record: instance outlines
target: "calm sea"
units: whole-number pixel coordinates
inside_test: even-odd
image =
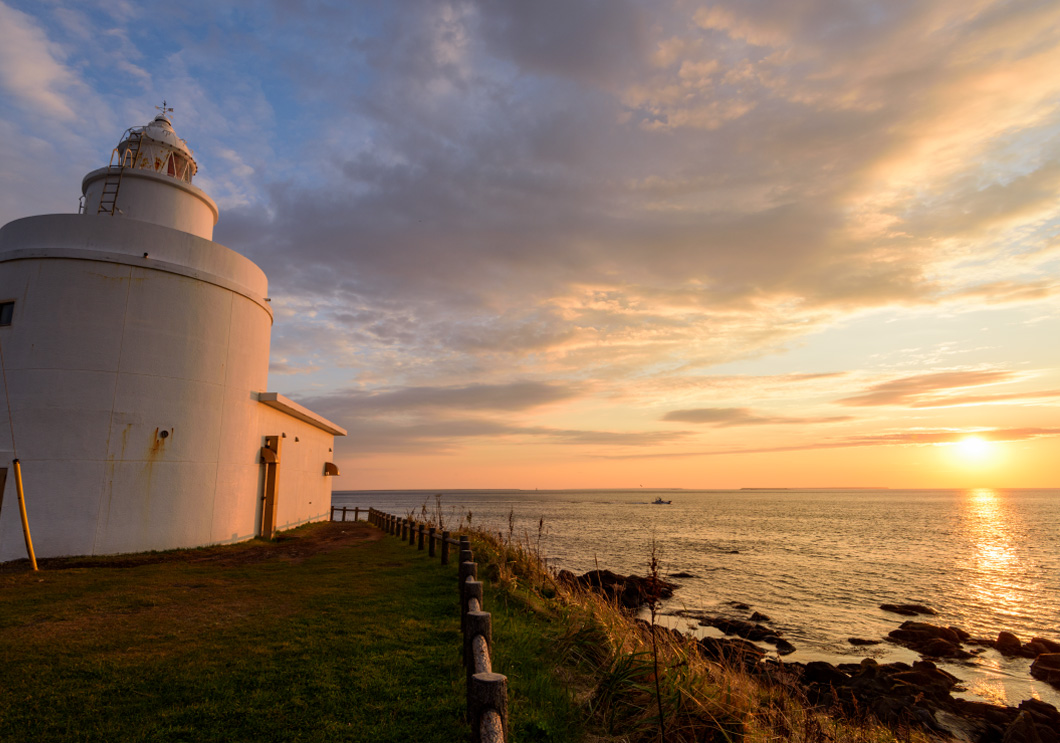
[[[849,662],[872,656],[882,662],[917,659],[912,652],[888,643],[865,648],[851,647],[846,638],[880,639],[906,619],[879,609],[881,603],[923,603],[939,611],[924,621],[963,628],[975,636],[994,637],[1004,629],[1026,641],[1037,635],[1060,641],[1060,490],[765,490],[707,491],[639,489],[576,491],[336,491],[333,505],[371,506],[400,515],[438,508],[453,526],[470,516],[473,525],[508,534],[511,515],[516,540],[537,544],[551,566],[583,572],[599,566],[623,573],[645,573],[653,539],[665,573],[690,573],[664,611],[705,611],[747,618],[730,604],[741,602],[772,618],[771,624],[799,649],[785,660]],[[964,681],[967,697],[1014,705],[1031,696],[1060,706],[1060,691],[1029,676],[1029,660],[1004,658],[990,648],[971,662],[941,664]],[[671,615],[667,623],[687,630],[695,625]],[[718,634],[715,630],[695,627],[698,635]],[[659,496],[672,505],[652,505]]]

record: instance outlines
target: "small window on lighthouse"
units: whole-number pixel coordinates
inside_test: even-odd
[[[4,302],[0,303],[0,326],[7,326],[12,325],[14,301]]]

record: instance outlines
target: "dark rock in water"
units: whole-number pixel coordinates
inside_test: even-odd
[[[795,647],[781,637],[780,633],[763,625],[742,620],[716,616],[703,616],[698,619],[701,626],[712,626],[728,635],[733,635],[756,642],[763,642],[775,645],[780,655],[786,655],[795,651]]]
[[[857,646],[869,646],[881,644],[882,641],[878,640],[865,639],[852,637],[851,638],[847,638],[847,642],[852,645]]]
[[[1060,642],[1055,641],[1040,637],[1036,637],[1026,643],[1022,643],[1017,636],[1009,632],[1003,631],[998,634],[997,639],[983,638],[968,638],[963,641],[970,645],[994,648],[1007,657],[1024,657],[1032,660],[1043,654],[1054,653],[1060,653]]]
[[[1042,740],[1037,731],[1037,727],[1031,714],[1026,711],[1021,711],[1006,730],[1003,739],[1003,743],[1042,743]]]
[[[779,635],[776,631],[762,625],[738,619],[732,619],[724,617],[708,616],[699,620],[701,625],[714,627],[729,635],[733,635],[754,641],[775,643]]]
[[[982,721],[997,727],[1000,732],[1009,726],[1015,719],[1018,713],[1016,709],[987,703],[957,698],[953,700],[952,705],[957,714],[969,719]]]
[[[1024,657],[1031,658],[1035,658],[1040,655],[1052,652],[1048,646],[1036,640],[1032,640],[1023,644],[1022,648]]]
[[[1018,705],[1018,709],[1030,711],[1039,720],[1046,723],[1054,723],[1060,725],[1060,712],[1053,705],[1034,698],[1023,701]]]
[[[652,596],[654,587],[657,599],[671,598],[678,585],[660,578],[654,586],[651,577],[623,576],[608,570],[593,570],[575,579],[576,584],[599,592],[617,601],[625,608],[634,609],[648,603]]]
[[[577,576],[572,571],[564,569],[560,569],[556,575],[557,581],[570,585],[575,585],[577,582]]]
[[[669,577],[682,579],[693,578],[698,577],[692,573],[686,572],[669,573]]]
[[[688,638],[679,630],[658,624],[653,625],[648,621],[634,617],[634,622],[642,627],[650,633],[654,626],[654,631],[657,636],[664,636],[669,635],[677,644],[683,644]]]
[[[706,657],[740,662],[749,671],[767,683],[801,688],[811,704],[860,720],[868,713],[899,732],[914,727],[948,737],[958,734],[960,738],[981,743],[1060,743],[1060,714],[1054,706],[1034,699],[1023,701],[1018,709],[952,697],[952,692],[959,689],[959,679],[927,660],[881,664],[868,657],[859,663],[834,665],[820,661],[805,663],[783,663],[764,659],[760,649],[746,641],[707,638],[698,642]],[[903,628],[930,635],[931,639],[946,643],[960,635],[949,634],[955,629],[911,622]],[[1060,672],[1060,652],[1056,656]]]
[[[889,675],[890,680],[913,688],[920,693],[936,702],[941,703],[948,700],[951,690],[956,686],[959,680],[953,675],[938,668],[929,661],[916,661],[910,670],[899,670]]]
[[[1009,632],[1000,631],[997,638],[993,646],[1002,654],[1010,657],[1022,656],[1022,644],[1018,637]]]
[[[747,604],[740,602],[730,601],[726,602],[735,609],[742,611],[748,611],[752,608]]]
[[[1034,637],[1031,642],[1037,644],[1044,646],[1049,653],[1060,653],[1060,642],[1055,641],[1040,637]]]
[[[913,621],[906,621],[897,629],[890,632],[888,636],[891,640],[924,655],[939,658],[968,658],[972,655],[960,647],[960,636],[954,629]]]
[[[750,616],[750,622],[767,622],[771,621],[770,617],[766,615],[756,611]]]
[[[938,614],[934,609],[920,604],[881,604],[879,608],[885,611],[907,616],[913,616],[921,614],[932,615]]]
[[[913,649],[925,656],[936,658],[964,658],[971,657],[971,654],[963,650],[959,645],[937,638],[926,641]]]
[[[1030,673],[1035,678],[1046,682],[1054,686],[1060,687],[1060,653],[1046,653],[1038,656],[1031,665]]]
[[[781,656],[790,654],[796,651],[796,647],[786,640],[778,637],[776,640],[775,644],[777,652]]]
[[[728,551],[724,554],[740,554],[738,550],[729,550],[731,551]]]
[[[952,626],[947,627],[956,634],[961,642],[967,642],[971,639],[971,635],[963,629]]]
[[[803,675],[803,679],[804,683],[821,684],[832,686],[845,686],[849,684],[850,680],[849,676],[831,664],[821,661],[813,661],[805,664]]]
[[[748,641],[737,639],[724,639],[707,637],[698,640],[699,646],[705,657],[709,659],[742,667],[746,669],[751,669],[764,657],[765,651]]]

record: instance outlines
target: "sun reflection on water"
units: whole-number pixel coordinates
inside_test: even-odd
[[[982,488],[969,491],[964,499],[962,519],[967,541],[973,552],[974,574],[968,589],[972,594],[969,598],[980,607],[1001,615],[1018,615],[1022,602],[1019,586],[1015,579],[1020,575],[1022,567],[1014,539],[1012,518],[1007,509],[1004,497],[995,490]]]

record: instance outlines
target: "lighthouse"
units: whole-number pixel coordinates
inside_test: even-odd
[[[107,164],[83,177],[80,212],[17,219],[0,229],[0,353],[3,370],[0,428],[0,562],[27,556],[15,496],[12,461],[19,460],[36,556],[109,554],[237,542],[329,516],[334,438],[347,434],[343,428],[267,387],[272,314],[265,273],[249,259],[211,240],[219,214],[216,203],[193,182],[199,166],[186,142],[177,135],[165,108],[148,124],[126,130]]]

